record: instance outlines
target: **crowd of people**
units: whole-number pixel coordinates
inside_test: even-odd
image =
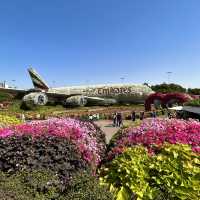
[[[121,127],[123,124],[123,120],[122,113],[118,112],[117,112],[113,114],[113,126],[116,127]],[[135,111],[132,111],[131,116],[131,120],[134,121],[138,118],[138,114],[137,116]],[[139,114],[139,119],[142,120],[145,118],[145,112],[143,111],[142,110]],[[156,116],[156,112],[154,109],[151,113],[151,117],[154,118],[156,118],[157,114]]]
[[[157,116],[157,112],[155,109],[148,113],[143,111],[137,112],[133,110],[131,113],[129,120],[133,121],[133,122],[137,120],[137,119],[142,120],[146,118],[147,117],[156,118]],[[112,115],[113,125],[115,127],[119,127],[123,126],[123,120],[124,118],[122,112],[116,112]],[[168,110],[162,110],[161,113],[163,116],[166,115],[166,117],[171,118],[178,118],[178,117],[177,113],[173,113]],[[91,121],[95,120],[99,120],[100,119],[100,115],[98,114],[90,114],[89,116],[88,114],[88,119]]]

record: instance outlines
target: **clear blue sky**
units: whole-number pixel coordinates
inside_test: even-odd
[[[200,87],[200,0],[53,0],[0,0],[0,80],[6,80],[10,82],[15,79],[18,86],[27,88],[32,86],[31,82],[26,71],[27,67],[31,65],[37,69],[51,86],[54,79],[56,86],[101,83],[108,83],[121,82],[120,77],[125,77],[124,82],[142,83],[147,82],[154,84],[168,81],[166,71],[172,71],[171,81],[181,84],[187,87]]]

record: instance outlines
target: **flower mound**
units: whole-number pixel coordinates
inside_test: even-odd
[[[123,152],[125,148],[131,146],[135,145],[140,144],[148,148],[149,153],[155,153],[159,147],[160,147],[166,142],[173,144],[186,144],[191,145],[193,151],[200,153],[200,123],[194,120],[187,121],[183,120],[171,119],[147,119],[143,121],[140,127],[136,128],[129,129],[125,132],[124,136],[117,141],[114,145],[113,149],[109,152],[108,157],[110,159]]]
[[[105,149],[105,144],[97,142],[97,131],[94,125],[90,123],[68,118],[69,119],[59,119],[56,118],[42,121],[35,121],[28,123],[23,124],[14,126],[8,128],[0,129],[0,137],[2,138],[14,136],[30,136],[37,139],[38,137],[47,136],[54,136],[67,139],[77,146],[78,151],[79,151],[85,161],[86,161],[90,164],[97,166],[101,160],[101,156],[100,156]]]

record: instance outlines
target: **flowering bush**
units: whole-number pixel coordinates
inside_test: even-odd
[[[150,94],[146,100],[145,101],[145,109],[146,111],[150,111],[151,109],[151,104],[153,104],[155,100],[158,100],[162,103],[165,96],[165,94],[157,92],[157,93]]]
[[[165,107],[169,106],[166,104],[172,103],[174,101],[178,103],[184,104],[183,103],[193,100],[192,99],[194,98],[190,95],[185,93],[171,92],[173,93],[163,93],[157,92],[159,93],[154,93],[148,96],[148,97],[145,101],[145,110],[147,111],[151,110],[151,104],[153,104],[155,100],[159,100],[161,104],[161,106],[165,108]]]
[[[188,144],[192,146],[193,151],[200,153],[200,123],[194,120],[187,121],[183,120],[171,119],[160,119],[148,119],[144,120],[140,127],[136,128],[131,128],[124,132],[124,135],[111,146],[114,146],[108,154],[108,159],[111,159],[117,155],[123,152],[125,148],[130,146],[140,144],[148,148],[149,153],[155,153],[158,149],[165,142],[173,144],[181,143],[182,144]]]
[[[8,116],[1,114],[0,115],[0,128],[1,128],[12,125],[20,124],[22,122],[20,120],[15,117]]]
[[[105,144],[101,138],[101,143],[96,136],[103,135],[102,131],[97,133],[96,127],[92,123],[84,122],[78,120],[67,118],[69,119],[59,119],[55,118],[51,119],[42,121],[35,121],[10,127],[8,128],[0,129],[0,137],[2,138],[14,136],[30,136],[36,138],[43,136],[55,136],[61,138],[65,138],[75,144],[78,150],[84,159],[89,163],[96,166],[100,163],[101,159],[101,155],[105,152]]]
[[[85,200],[90,199],[105,200],[112,199],[112,194],[104,187],[100,187],[98,180],[94,175],[97,166],[103,157],[106,149],[105,136],[101,130],[92,123],[73,119],[57,119],[52,119],[41,121],[34,121],[29,123],[21,124],[0,129],[0,197],[6,197],[8,199],[61,199],[81,199]]]

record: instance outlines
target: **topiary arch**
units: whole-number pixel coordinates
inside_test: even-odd
[[[161,106],[164,107],[168,107],[169,103],[171,102],[175,102],[179,104],[182,104],[193,99],[189,94],[181,93],[169,93],[165,94],[161,93],[155,93],[153,94],[152,94],[146,99],[145,104],[145,109],[146,111],[150,111],[151,109],[151,104],[154,104],[155,100],[159,100],[161,102]]]

